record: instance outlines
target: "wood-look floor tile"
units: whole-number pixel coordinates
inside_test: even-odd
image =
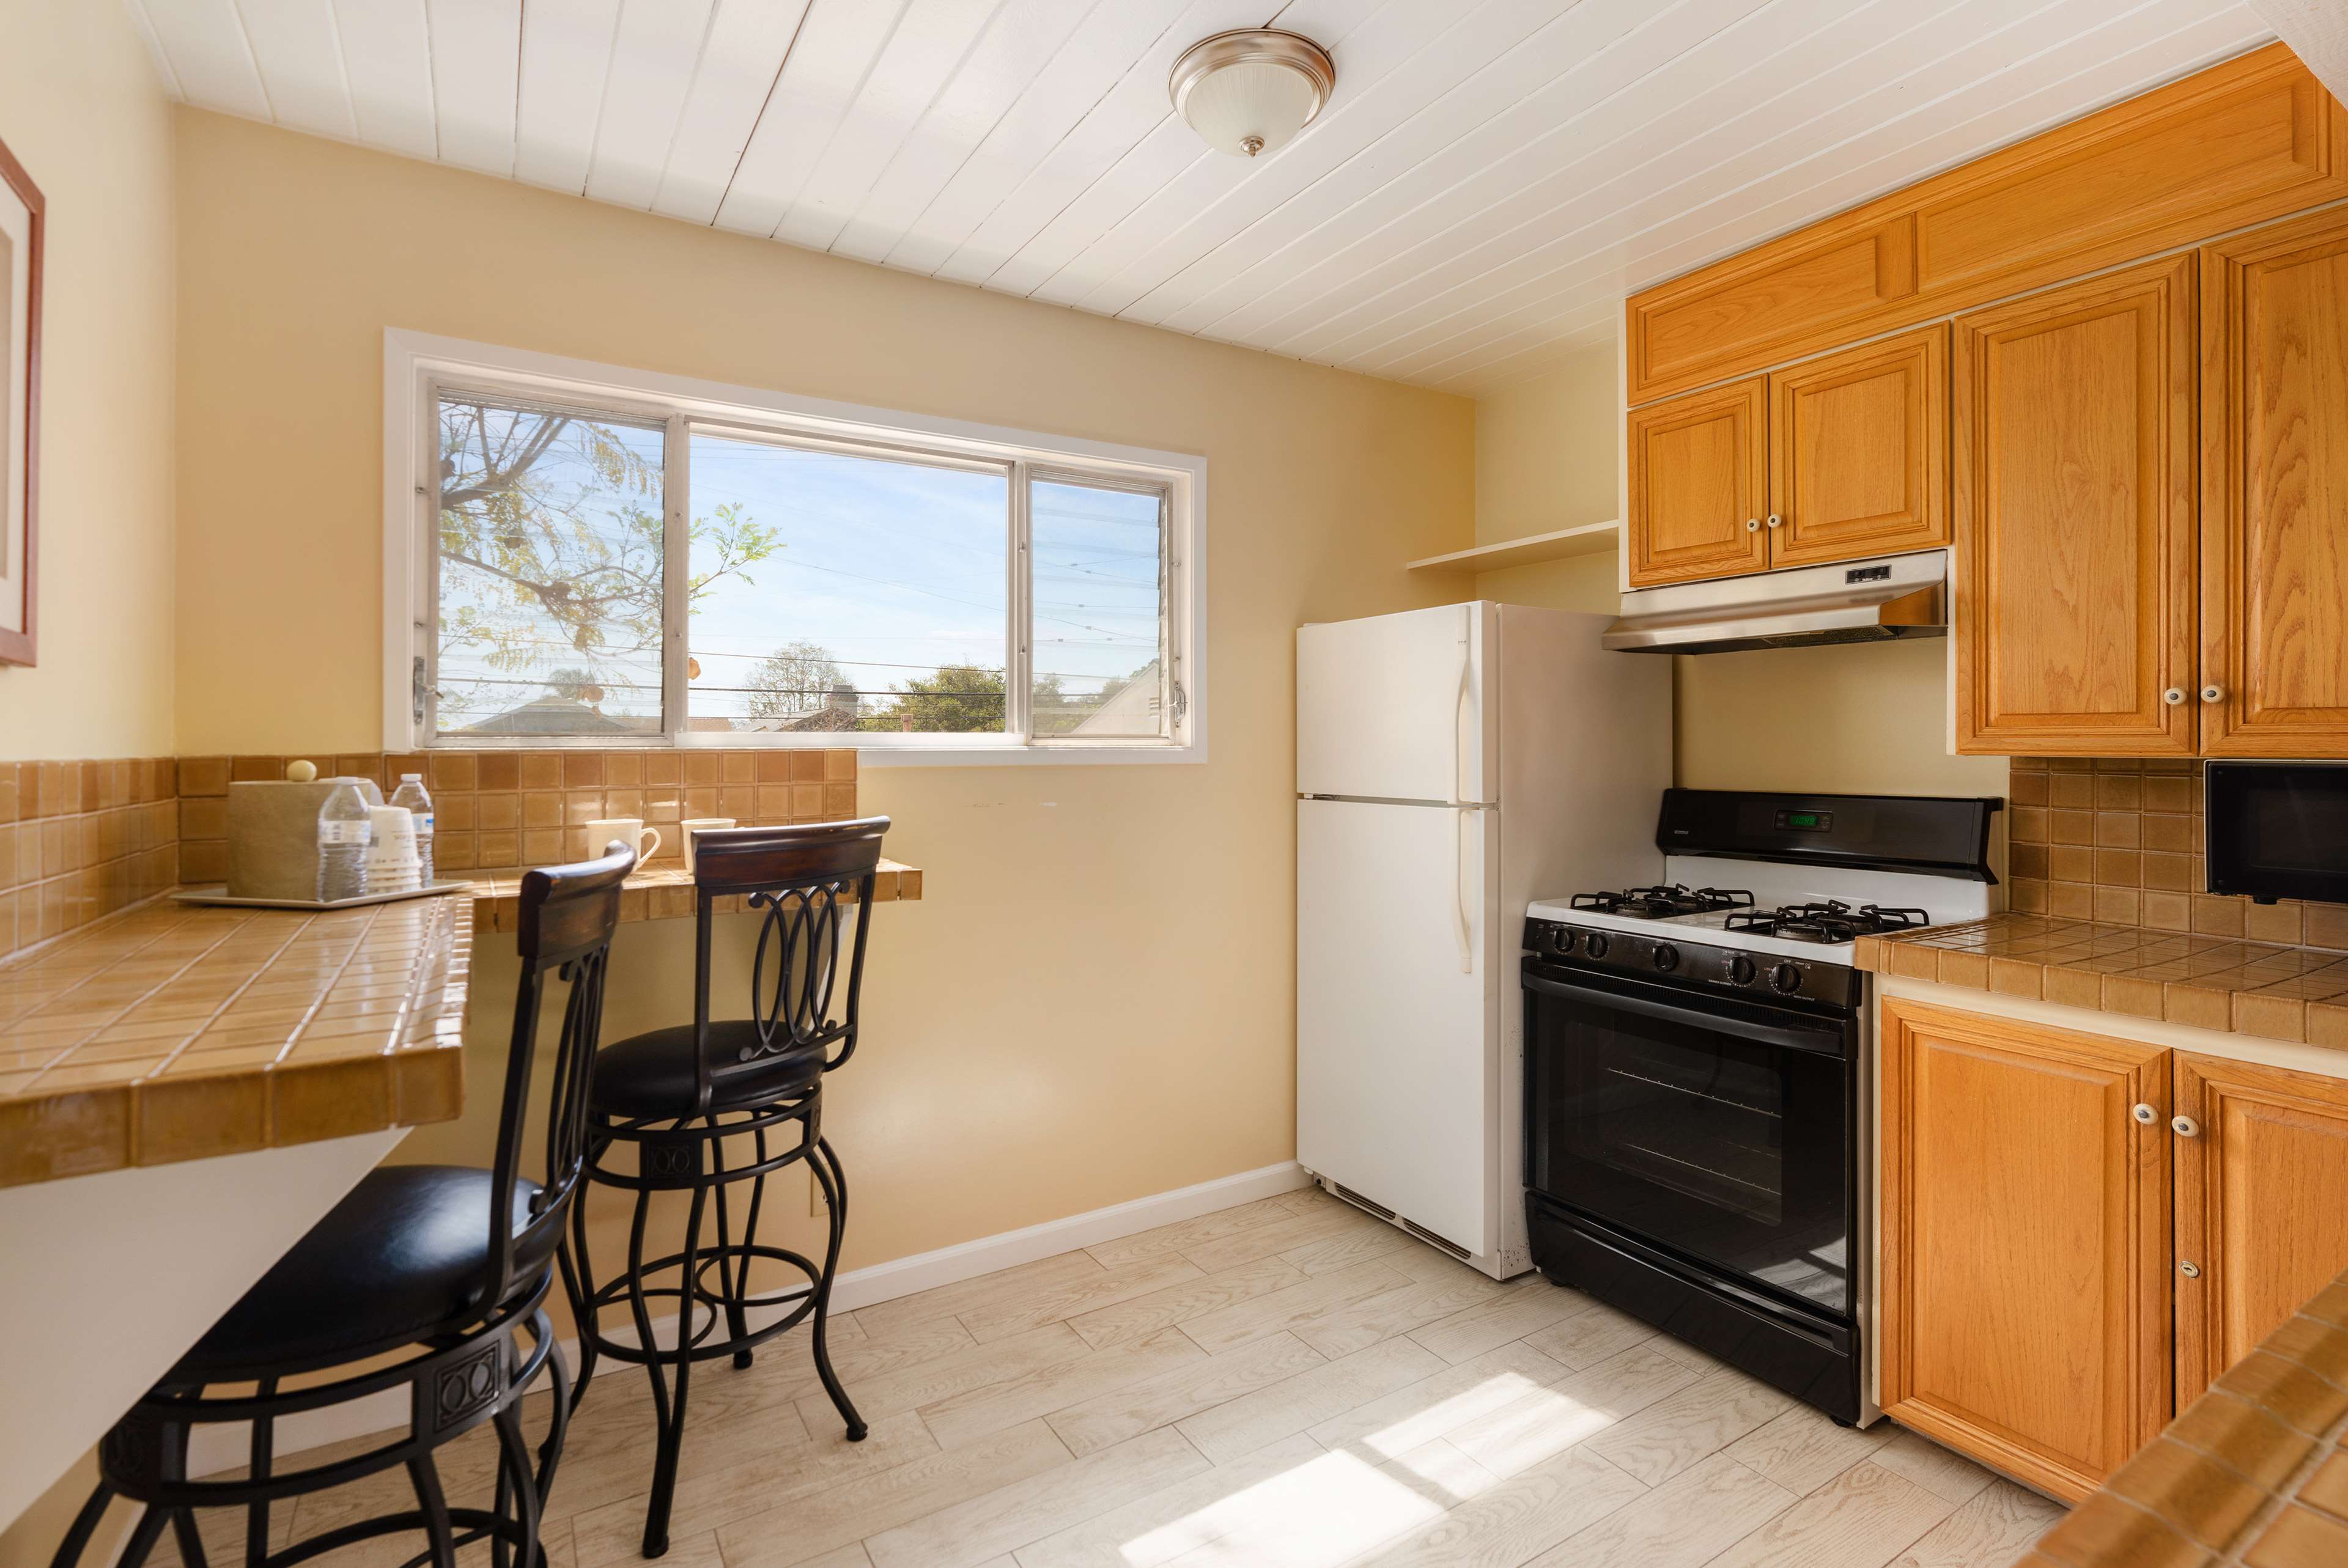
[[[960,1501],[922,1518],[865,1537],[865,1546],[876,1568],[970,1568],[1156,1491],[1170,1481],[1212,1468],[1175,1430],[1152,1432]]]
[[[1727,1456],[1797,1496],[1807,1494],[1853,1465],[1872,1457],[1899,1430],[1887,1420],[1864,1430],[1844,1427],[1809,1407],[1797,1405],[1725,1449]]]
[[[1220,1352],[1260,1337],[1305,1327],[1354,1303],[1408,1285],[1407,1278],[1381,1262],[1374,1261],[1315,1277],[1268,1294],[1186,1319],[1179,1327],[1208,1352]]]
[[[1521,1286],[1502,1284],[1444,1259],[1445,1272],[1362,1300],[1299,1328],[1299,1337],[1326,1357],[1339,1357],[1499,1298]],[[1408,1275],[1410,1260],[1391,1256],[1385,1262]]]
[[[1597,1304],[1579,1292],[1554,1286],[1536,1276],[1523,1287],[1412,1331],[1410,1337],[1450,1363],[1462,1362],[1588,1309]]]
[[[973,1345],[886,1372],[859,1378],[847,1385],[859,1410],[869,1420],[877,1416],[933,1405],[953,1397],[1089,1355],[1093,1349],[1066,1324],[1053,1324],[987,1345]],[[828,1396],[819,1389],[803,1395],[798,1405],[811,1430],[819,1428],[831,1406]]]
[[[1035,1293],[1107,1271],[1088,1252],[1077,1250],[861,1308],[852,1315],[864,1333],[882,1337],[909,1326],[980,1309],[1000,1303],[1025,1301]]]
[[[1277,1489],[1285,1478],[1327,1455],[1311,1438],[1299,1434],[1179,1481],[1014,1551],[1020,1568],[1157,1568],[1195,1547],[1221,1539],[1241,1526],[1262,1506],[1265,1491]]]
[[[1183,1248],[1183,1255],[1210,1274],[1343,1235],[1392,1230],[1381,1221],[1333,1201],[1310,1211]]]
[[[1098,1348],[1144,1337],[1190,1319],[1304,1281],[1304,1275],[1276,1256],[1205,1276],[1112,1306],[1086,1312],[1066,1320],[1089,1343]]]
[[[1326,1454],[1282,1474],[1216,1513],[1221,1530],[1216,1538],[1169,1560],[1165,1568],[1329,1568],[1366,1561],[1498,1482],[1440,1440],[1375,1467],[1354,1454]]]
[[[1870,1461],[1862,1461],[1768,1521],[1717,1557],[1708,1568],[1881,1568],[1953,1512],[1955,1504]]]
[[[716,1530],[765,1515],[797,1498],[863,1484],[864,1479],[938,1453],[938,1445],[916,1413],[908,1411],[870,1419],[869,1436],[853,1444],[838,1432],[827,1433],[802,1449],[787,1451],[732,1450],[726,1465],[681,1476],[675,1490],[672,1515],[678,1524]],[[584,1493],[588,1505],[575,1515],[577,1568],[613,1568],[639,1561],[651,1468],[652,1439],[648,1423],[640,1448],[639,1481],[623,1491]],[[559,1473],[555,1494],[561,1497],[572,1480],[566,1468]]]
[[[1173,1255],[1140,1260],[1052,1286],[1040,1287],[1022,1297],[993,1301],[955,1314],[977,1342],[986,1343],[1071,1317],[1096,1308],[1107,1308],[1168,1287],[1201,1280],[1204,1273],[1185,1258]]]
[[[870,1568],[870,1560],[860,1542],[807,1562],[801,1568]],[[663,1568],[666,1568],[666,1562],[663,1559]]]
[[[1956,1510],[1900,1554],[1891,1568],[1975,1568],[1980,1565],[2013,1563],[2066,1512],[2060,1505],[2007,1481],[1997,1480]]]
[[[1097,1398],[1117,1398],[1119,1391],[1210,1359],[1179,1328],[1168,1328],[1150,1337],[1090,1352],[920,1407],[920,1413],[941,1446],[953,1448],[989,1433]]]
[[[1447,1433],[1448,1440],[1493,1473],[1509,1476],[1576,1445],[1699,1380],[1701,1374],[1650,1345],[1643,1345],[1591,1368],[1573,1373]]]
[[[1588,1440],[1593,1451],[1649,1486],[1659,1484],[1783,1413],[1793,1404],[1789,1398],[1740,1373],[1729,1370],[1707,1375]]]
[[[1162,1426],[1172,1424],[1323,1364],[1323,1358],[1292,1335],[1281,1332],[1195,1361],[1142,1382],[1061,1408],[1046,1419],[1073,1453],[1081,1456]]]
[[[1332,1450],[1357,1449],[1385,1460],[1396,1457],[1545,1387],[1566,1370],[1526,1342],[1520,1340],[1421,1379],[1311,1428],[1308,1435]]]
[[[794,1497],[764,1512],[719,1527],[718,1538],[728,1568],[785,1568],[1018,1483],[1071,1462],[1066,1449],[1039,1419],[994,1435],[962,1449],[942,1450],[860,1478],[853,1486],[829,1485]]]
[[[1359,1568],[1515,1568],[1643,1495],[1646,1489],[1619,1470],[1584,1451],[1574,1450],[1549,1459],[1461,1503],[1399,1540],[1356,1558]]]
[[[1531,1560],[1524,1568],[1698,1568],[1797,1501],[1797,1494],[1771,1482],[1721,1454],[1715,1454]]]
[[[1436,1251],[1407,1233],[1388,1225],[1348,1229],[1345,1233],[1292,1248],[1278,1255],[1308,1276],[1330,1273],[1376,1259],[1391,1262],[1396,1255]]]
[[[1423,1348],[1406,1338],[1392,1340],[1272,1384],[1181,1421],[1178,1429],[1211,1460],[1221,1462],[1315,1425],[1442,1369],[1443,1362]]]
[[[1607,1360],[1626,1350],[1658,1337],[1658,1331],[1644,1322],[1602,1304],[1593,1304],[1559,1322],[1528,1335],[1529,1341],[1570,1369],[1579,1369]]]
[[[1897,1429],[1872,1457],[1874,1462],[1955,1504],[1969,1501],[1997,1478],[1990,1471],[1934,1441],[1905,1429]]]
[[[1116,1268],[1145,1258],[1169,1255],[1266,1224],[1295,1217],[1299,1211],[1286,1205],[1284,1194],[1213,1212],[1096,1245],[1086,1249],[1105,1268]]]

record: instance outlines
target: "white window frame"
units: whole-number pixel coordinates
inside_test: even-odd
[[[723,435],[999,469],[1010,477],[1005,734],[854,734],[852,743],[868,765],[1204,762],[1207,758],[1204,576],[1206,461],[1203,457],[856,405],[390,328],[385,333],[384,620],[383,729],[385,750],[839,749],[841,733],[697,733],[686,730],[686,627],[680,620],[685,572],[680,550],[668,549],[669,623],[664,633],[664,732],[618,736],[435,736],[418,720],[415,696],[429,663],[437,603],[437,402],[442,388],[576,405],[669,424],[665,506],[672,539],[682,532],[687,491],[685,425]],[[1128,739],[1035,738],[1030,734],[1029,482],[1062,480],[1163,493],[1168,737]]]

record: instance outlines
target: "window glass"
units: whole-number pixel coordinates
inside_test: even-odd
[[[946,466],[693,431],[688,462],[695,516],[690,550],[688,723],[695,733],[1003,733],[1007,727],[1008,479],[1005,468]]]
[[[451,393],[438,399],[439,495],[435,730],[443,736],[553,735],[581,737],[661,732],[664,427]]]
[[[1130,739],[1167,733],[1166,609],[1162,495],[1040,478],[1032,485],[1030,517],[1033,637],[1032,727],[1036,739]]]

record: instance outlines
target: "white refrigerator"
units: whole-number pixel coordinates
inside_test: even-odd
[[[1657,881],[1656,815],[1672,769],[1670,660],[1601,650],[1607,617],[1481,601],[1301,628],[1298,633],[1298,1161],[1325,1184],[1499,1279],[1529,1269],[1521,1184],[1521,1011],[1518,959],[1526,907],[1534,897]]]

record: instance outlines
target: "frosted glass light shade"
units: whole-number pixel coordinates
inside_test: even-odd
[[[1296,35],[1269,30],[1244,30],[1216,35],[1193,46],[1177,61],[1169,80],[1169,91],[1178,112],[1214,149],[1236,156],[1253,157],[1279,149],[1310,123],[1326,101],[1334,83],[1334,64],[1319,46]]]

